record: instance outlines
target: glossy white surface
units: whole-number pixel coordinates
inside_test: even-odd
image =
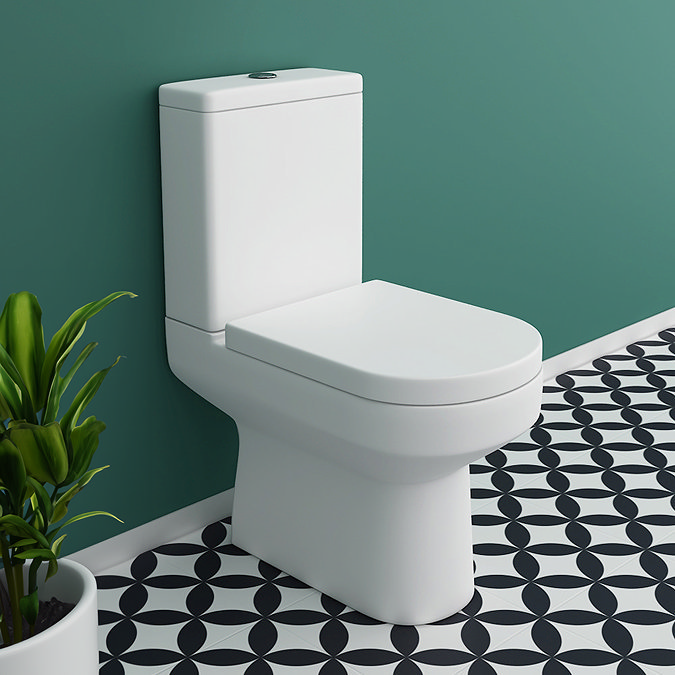
[[[167,316],[209,331],[222,331],[227,321],[360,283],[361,279],[361,157],[362,105],[360,92],[321,98],[323,80],[314,76],[294,80],[293,91],[301,89],[306,100],[276,104],[279,94],[270,84],[268,105],[225,112],[201,113],[160,106],[166,308]],[[229,78],[216,78],[225,98],[233,93],[223,85]]]
[[[228,348],[353,394],[377,401],[418,405],[436,405],[469,402],[500,395],[524,385],[538,375],[541,368],[542,346],[540,334],[532,326],[514,317],[382,281],[371,281],[362,284],[230,322],[226,327],[226,344]]]
[[[303,100],[357,93],[362,92],[362,78],[360,74],[340,71],[310,68],[273,71],[277,76],[272,79],[253,79],[244,74],[177,82],[163,85],[159,87],[159,102],[161,106],[171,107],[200,112],[216,112]]]
[[[176,375],[198,393],[237,420],[240,443],[233,512],[233,542],[300,579],[381,620],[408,623],[431,621],[457,611],[472,593],[471,579],[466,572],[471,556],[470,533],[462,514],[468,511],[469,493],[460,478],[468,463],[513,439],[537,419],[541,398],[541,374],[522,387],[501,396],[455,405],[422,406],[389,404],[365,399],[225,348],[224,334],[211,334],[167,318],[166,325],[170,364]],[[403,546],[393,527],[392,512],[414,527],[415,555]],[[425,561],[422,578],[413,576],[414,561]],[[398,560],[379,573],[374,570],[389,560]],[[341,543],[340,555],[331,562],[338,539]],[[456,571],[451,581],[447,569]]]
[[[517,436],[537,419],[541,398],[541,352],[538,332],[516,319],[381,282],[361,284],[361,94],[326,95],[326,86],[337,81],[330,71],[324,81],[314,72],[284,91],[303,89],[302,101],[274,94],[250,107],[220,112],[197,112],[161,105],[162,160],[168,357],[172,370],[181,380],[236,421],[240,440],[234,507],[234,541],[295,575],[383,620],[404,623],[432,621],[459,609],[471,595],[471,552],[466,465]],[[417,553],[410,554],[390,529],[391,513],[408,514]],[[337,496],[349,495],[352,526],[339,528]],[[219,97],[240,101],[237,86],[220,90]],[[361,382],[359,394],[338,388],[337,382]],[[336,536],[344,541],[341,555],[331,563]],[[235,351],[235,341],[240,349],[254,347],[255,357]],[[437,561],[423,564],[421,579],[415,574],[419,560]],[[268,363],[257,349],[272,350]],[[385,572],[376,570],[396,559]]]
[[[167,346],[170,366],[177,377],[208,401],[231,416],[238,424],[260,430],[289,444],[331,457],[334,462],[381,480],[414,482],[429,481],[454,471],[514,438],[537,419],[541,398],[541,373],[527,384],[504,395],[467,403],[430,406],[402,405],[379,402],[356,396],[226,348],[224,334],[211,334],[166,318]]]
[[[98,671],[98,639],[97,592],[95,576],[86,568],[75,561],[60,560],[58,573],[45,583],[46,564],[38,574],[42,581],[39,591],[39,598],[45,600],[55,597],[62,601],[76,604],[75,608],[56,624],[45,631],[23,642],[0,650],[0,671],[1,675],[51,673],[67,673],[71,675],[95,675]],[[26,564],[25,575],[29,571]]]
[[[232,519],[232,543],[354,609],[383,622],[402,624],[422,624],[442,619],[460,610],[473,596],[472,548],[468,465],[428,483],[388,483],[336,465],[332,458],[311,450],[284,443],[247,427],[239,427],[241,448]]]

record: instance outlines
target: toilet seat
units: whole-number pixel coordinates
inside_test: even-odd
[[[382,281],[372,281],[234,320],[226,324],[226,348],[370,400],[406,405],[444,405],[471,402],[504,394],[526,384],[538,375],[541,368],[542,338],[535,328],[519,319],[489,310]]]

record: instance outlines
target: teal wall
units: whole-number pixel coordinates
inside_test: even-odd
[[[673,83],[675,6],[672,0],[426,0],[422,4],[392,0],[114,0],[2,2],[0,53],[2,67],[0,119],[1,296],[25,288],[38,294],[51,332],[73,308],[118,289],[134,290],[140,298],[119,301],[89,323],[88,336],[101,342],[94,366],[103,367],[119,353],[127,356],[113,371],[90,410],[108,423],[97,461],[113,465],[79,499],[79,509],[110,509],[126,521],[124,526],[102,519],[73,526],[69,550],[82,547],[233,486],[237,433],[230,419],[193,395],[168,372],[163,341],[163,280],[156,88],[163,82],[259,70],[309,66],[361,71],[365,82],[364,278],[382,278],[521,316],[542,330],[548,357],[675,305],[671,270],[675,240],[675,90]]]

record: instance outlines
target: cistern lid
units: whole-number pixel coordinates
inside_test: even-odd
[[[348,72],[313,68],[298,68],[293,69],[191,80],[165,84],[159,87],[159,104],[163,106],[205,113],[222,112],[231,110],[357,93],[362,91],[362,78],[360,74]]]
[[[391,403],[415,405],[440,405],[475,401],[503,394],[525,384],[538,375],[541,368],[542,348],[541,336],[534,327],[514,317],[382,281],[372,281],[232,321],[225,326],[227,348],[364,398]]]

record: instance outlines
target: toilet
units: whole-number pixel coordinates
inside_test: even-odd
[[[423,624],[443,619],[462,609],[474,594],[468,464],[526,432],[539,415],[542,387],[542,340],[536,329],[520,319],[380,280],[362,281],[361,250],[362,80],[358,73],[302,68],[171,83],[159,88],[166,303],[166,338],[170,368],[182,382],[235,420],[240,438],[232,524],[233,544],[371,618],[394,624]]]

